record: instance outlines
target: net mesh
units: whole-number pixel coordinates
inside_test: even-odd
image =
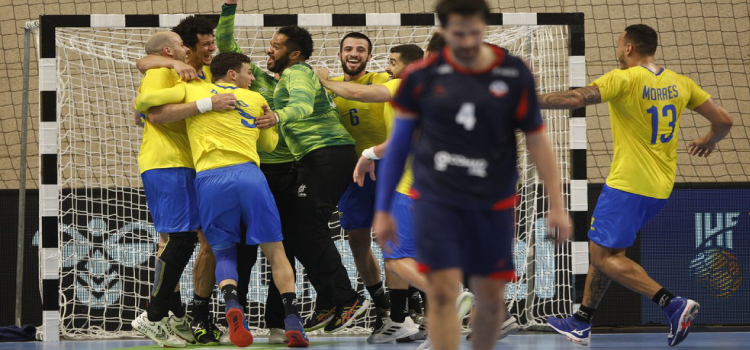
[[[60,280],[61,329],[63,336],[71,338],[97,338],[135,335],[129,323],[146,307],[158,235],[150,222],[136,161],[142,130],[134,125],[130,106],[141,77],[133,63],[143,55],[143,45],[150,34],[161,29],[116,29],[60,28],[57,32],[57,82],[59,117],[59,150],[61,249]],[[514,251],[518,280],[508,285],[506,299],[512,311],[526,327],[535,325],[548,316],[569,314],[572,301],[568,246],[555,248],[546,238],[546,224],[543,218],[548,200],[519,134],[519,189],[523,202],[517,209],[518,223]],[[568,88],[568,35],[566,26],[490,27],[487,41],[504,47],[528,61],[539,81],[539,92],[561,91]],[[336,58],[340,38],[348,31],[362,31],[373,40],[373,57],[368,70],[384,71],[388,49],[395,44],[414,43],[424,47],[434,31],[433,27],[341,27],[337,28],[311,28],[316,49],[310,65],[330,67],[333,75],[341,74],[341,65]],[[544,115],[564,184],[569,180],[568,111],[546,111]],[[260,255],[252,274],[249,296],[251,327],[261,334],[265,332],[263,319],[269,269]],[[276,28],[238,28],[235,35],[242,49],[264,69],[265,49]],[[330,224],[336,244],[357,291],[364,293],[346,238],[335,219]],[[315,291],[306,280],[303,267],[297,265],[297,287],[302,317],[308,317],[314,309]],[[191,260],[181,282],[184,303],[191,302],[193,286]],[[374,311],[348,331],[354,333],[366,333],[374,321]],[[211,305],[217,319],[222,317],[222,305],[215,300]],[[372,245],[376,258],[382,258],[380,247]]]

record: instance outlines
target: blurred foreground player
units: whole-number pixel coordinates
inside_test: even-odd
[[[550,197],[549,226],[558,230],[558,241],[565,241],[570,233],[569,219],[564,209],[555,158],[544,129],[536,98],[533,76],[520,58],[507,55],[501,48],[483,43],[487,27],[488,5],[482,0],[453,1],[443,0],[436,7],[447,46],[443,51],[408,69],[404,80],[393,101],[397,109],[394,129],[379,175],[374,226],[380,240],[389,241],[394,237],[393,219],[390,215],[394,191],[418,126],[421,132],[416,142],[414,153],[413,213],[417,259],[428,280],[428,328],[434,350],[458,349],[460,325],[456,317],[457,286],[467,273],[473,293],[477,296],[477,314],[474,319],[474,349],[493,349],[505,309],[502,293],[505,283],[515,276],[511,248],[514,230],[514,207],[516,200],[516,129],[525,132],[527,145]]]

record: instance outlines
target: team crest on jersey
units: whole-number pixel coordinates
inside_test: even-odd
[[[504,97],[507,93],[509,89],[508,84],[501,80],[497,80],[495,81],[494,81],[490,84],[489,89],[492,95],[498,98],[500,98]]]
[[[444,74],[442,75],[454,73],[453,72],[453,68],[448,64],[444,64],[439,67],[438,66],[437,73],[439,74]]]

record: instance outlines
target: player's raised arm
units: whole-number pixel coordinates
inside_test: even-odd
[[[595,85],[594,85],[566,91],[545,94],[538,97],[539,104],[539,108],[544,109],[575,109],[595,104],[598,104],[602,102],[600,89]]]
[[[709,132],[704,136],[689,143],[689,154],[701,157],[708,157],[714,150],[718,142],[728,135],[733,124],[733,119],[729,113],[710,98],[694,110],[710,121],[711,125]]]
[[[328,80],[329,72],[328,68],[320,67],[315,67],[314,70],[320,81],[323,86],[344,99],[365,102],[388,102],[391,98],[391,93],[388,88],[383,85],[366,85],[349,82]]]
[[[195,68],[185,63],[185,62],[155,54],[150,54],[140,59],[136,62],[136,66],[142,74],[150,69],[159,68],[170,68],[175,70],[179,74],[183,81],[189,81],[198,78],[197,72]]]
[[[222,11],[216,30],[216,43],[220,53],[227,52],[231,52],[242,53],[242,50],[236,42],[234,35],[235,15],[237,7],[237,0],[226,0],[222,6]]]

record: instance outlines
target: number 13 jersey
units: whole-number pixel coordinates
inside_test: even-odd
[[[615,69],[591,83],[599,87],[602,102],[608,102],[613,139],[614,157],[606,183],[610,187],[634,194],[660,199],[668,199],[675,181],[676,171],[679,123],[682,112],[685,108],[695,109],[709,99],[710,95],[704,91],[691,79],[664,68],[655,73],[642,66],[636,66],[625,70]]]

